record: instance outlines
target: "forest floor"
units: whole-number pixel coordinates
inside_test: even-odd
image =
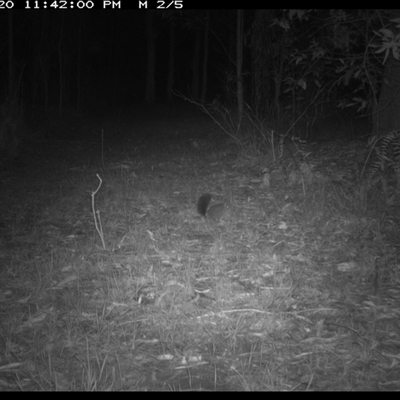
[[[294,162],[294,153],[284,161],[253,146],[238,146],[204,115],[189,108],[184,111],[161,108],[152,114],[139,110],[128,117],[117,117],[102,121],[75,116],[50,119],[38,129],[35,143],[24,147],[18,157],[0,168],[0,390],[282,390],[287,391],[342,390],[400,390],[400,206],[383,202],[379,195],[370,201],[360,192],[356,177],[340,174],[349,163],[363,165],[366,146],[363,142],[338,142],[312,146],[306,170]],[[196,199],[204,192],[213,193],[213,202],[225,202],[228,210],[220,221],[204,219],[196,213]]]

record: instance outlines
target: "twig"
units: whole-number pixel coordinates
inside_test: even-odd
[[[99,190],[102,184],[102,180],[98,174],[96,174],[100,182],[97,189],[93,192],[91,193],[92,201],[92,211],[96,230],[100,237],[102,242],[103,248],[105,251],[106,249],[106,244],[105,246],[104,236],[101,223],[100,212],[95,210],[95,196]]]

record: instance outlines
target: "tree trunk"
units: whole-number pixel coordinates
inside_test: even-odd
[[[146,103],[150,104],[155,101],[155,73],[156,51],[156,36],[154,28],[154,13],[150,11],[146,13],[146,25],[147,47],[147,57],[146,80],[146,86],[145,99]]]
[[[236,75],[237,83],[237,95],[238,117],[239,126],[243,116],[244,107],[243,90],[243,78],[242,74],[243,54],[243,10],[238,10],[237,17],[237,57],[236,61],[237,67],[237,77]]]
[[[199,71],[200,49],[200,44],[201,40],[200,31],[196,29],[195,34],[195,42],[192,63],[192,98],[196,100],[200,99],[199,98]]]
[[[210,10],[206,10],[206,22],[204,36],[204,46],[203,67],[203,77],[202,81],[201,100],[201,104],[205,104],[206,99],[207,87],[207,80],[208,76],[207,74],[208,70],[207,65],[208,67],[209,42],[208,44],[209,30],[210,14]]]
[[[174,84],[175,68],[175,59],[174,55],[175,43],[175,38],[174,25],[175,24],[171,23],[170,30],[170,39],[169,58],[168,75],[166,92],[167,90],[167,100],[169,103],[172,99],[172,92]]]
[[[377,109],[377,117],[375,123],[374,132],[379,135],[387,133],[394,130],[400,130],[400,61],[395,59],[391,51],[387,59],[383,78],[383,82],[379,98]],[[387,13],[387,20],[390,24],[390,28],[394,33],[395,35],[399,35],[400,31],[395,24],[390,22],[399,17],[399,10],[389,10]]]
[[[59,113],[61,114],[63,106],[63,86],[64,79],[63,75],[64,71],[63,61],[62,46],[63,33],[64,21],[64,14],[62,17],[62,22],[60,28],[60,34],[58,46],[58,50],[59,72]]]
[[[379,134],[384,134],[391,131],[400,129],[400,61],[395,59],[392,57],[388,57],[386,66],[385,67],[383,84],[379,98],[378,105],[376,126],[375,132]]]
[[[8,24],[8,75],[9,83],[8,81],[9,86],[8,88],[9,94],[9,98],[13,100],[11,101],[17,100],[13,98],[16,94],[14,92],[14,59],[13,36],[13,11],[11,10],[9,11]]]
[[[81,68],[82,62],[81,64],[82,54],[82,17],[80,17],[79,24],[79,32],[78,53],[76,79],[77,90],[76,103],[76,107],[77,111],[80,111],[81,107],[81,96],[82,98],[81,89]]]

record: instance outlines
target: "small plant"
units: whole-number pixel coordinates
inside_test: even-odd
[[[370,138],[368,145],[370,149],[362,173],[363,176],[366,170],[367,163],[371,160],[368,168],[367,179],[367,187],[370,189],[376,186],[380,183],[384,194],[387,195],[388,177],[388,172],[393,171],[396,179],[396,193],[400,192],[400,131],[392,131],[382,136],[374,136]]]

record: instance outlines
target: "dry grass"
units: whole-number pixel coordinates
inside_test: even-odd
[[[389,208],[378,216],[356,207],[359,200],[325,182],[289,187],[283,183],[264,190],[256,168],[260,161],[216,149],[198,135],[208,128],[200,122],[188,121],[184,124],[168,120],[134,128],[165,131],[160,147],[145,141],[124,141],[125,148],[111,152],[104,165],[89,156],[91,148],[74,149],[72,159],[61,161],[59,152],[49,152],[49,157],[26,169],[2,171],[0,274],[0,390],[399,390],[400,311],[399,218]],[[195,214],[196,195],[210,190],[229,201],[229,211],[220,223],[206,222]],[[90,194],[98,187],[97,172],[104,182],[94,200],[104,234],[105,250],[94,224]],[[191,136],[196,137],[196,146],[189,145]]]

